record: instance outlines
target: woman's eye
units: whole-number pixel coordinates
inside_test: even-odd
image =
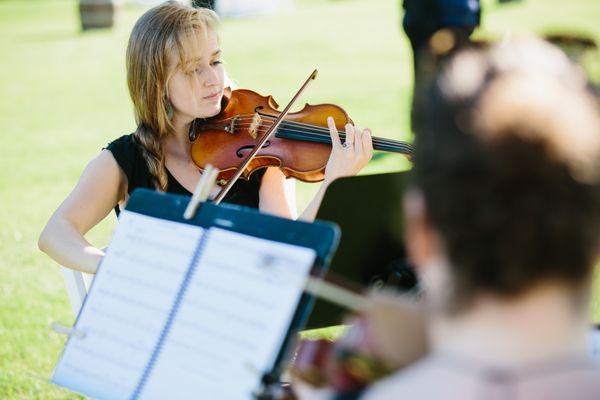
[[[192,74],[201,74],[203,71],[205,67],[202,65],[198,65],[194,67],[187,72],[191,75]],[[210,65],[213,67],[217,66],[218,65],[223,64],[223,61],[221,60],[214,60],[216,61],[211,61]]]

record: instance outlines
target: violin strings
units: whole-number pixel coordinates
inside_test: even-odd
[[[330,143],[330,134],[327,128],[315,126],[310,124],[302,123],[294,121],[285,121],[284,119],[279,130],[281,134],[286,132],[300,134],[307,134],[314,137],[326,139],[326,143]],[[252,125],[254,121],[254,114],[245,114],[213,122],[204,126],[217,128],[221,128],[223,123],[228,122],[235,119],[234,129]],[[383,138],[374,138],[372,143],[386,147],[386,150],[392,150],[396,149],[411,153],[413,150],[411,145],[407,143]],[[263,124],[258,129],[259,132],[266,132],[272,125]],[[273,120],[277,118],[269,115],[261,115],[261,118],[266,119],[268,124],[268,119]],[[337,131],[341,138],[345,138],[345,131]],[[302,130],[294,130],[287,127],[297,127]],[[248,121],[250,122],[236,123],[239,121]]]
[[[330,137],[329,130],[326,128],[318,127],[311,125],[305,124],[301,124],[307,126],[307,128],[303,128],[302,132],[311,133],[313,132],[318,135],[320,134],[325,136]],[[409,147],[413,147],[408,143],[402,142],[384,138],[373,138],[373,142],[384,143],[392,146],[397,145]],[[290,121],[286,121],[282,123],[282,128],[287,128],[288,126],[301,125],[298,123],[294,123]],[[252,123],[244,123],[240,124],[236,124],[236,127],[243,127],[250,126]],[[265,131],[271,126],[265,125],[259,127],[259,131],[264,129]],[[345,131],[338,131],[339,137],[345,137]]]
[[[307,132],[324,132],[329,134],[329,130],[326,128],[304,123],[300,123],[295,121],[288,121],[284,120],[281,125],[288,125],[301,126],[306,128]],[[237,116],[235,127],[239,127],[250,126],[253,122],[254,118],[254,114],[243,114]],[[389,143],[390,144],[397,143],[399,142],[383,138],[378,138],[380,139]],[[273,120],[277,118],[269,115],[261,115],[261,118],[271,119]],[[226,119],[217,122],[229,122],[236,117],[231,117]],[[239,121],[250,121],[239,124],[241,123],[236,123]],[[211,126],[220,127],[220,126],[215,124],[211,124]],[[344,134],[344,131],[338,131],[339,134]],[[269,128],[269,125],[264,125],[264,127]]]
[[[231,121],[232,119],[236,119],[235,127],[249,126],[253,123],[255,114],[242,114],[237,116],[217,121],[216,122],[222,123]],[[306,128],[307,132],[324,132],[329,134],[328,128],[321,127],[309,124],[292,121],[288,121],[284,120],[281,125],[290,125],[301,126]],[[381,138],[377,138],[390,144],[404,143],[389,139]],[[260,117],[263,118],[274,120],[277,118],[266,114]],[[221,124],[214,123],[209,125],[216,128],[219,128]],[[343,135],[346,131],[338,131],[339,135]],[[244,123],[238,124],[237,121],[250,121]],[[271,126],[265,125],[264,127],[269,128]],[[263,127],[262,125],[260,129],[264,128]]]
[[[287,121],[282,124],[282,128],[285,129],[289,127],[297,126],[301,131],[308,134],[313,133],[318,136],[319,135],[323,135],[327,137],[330,137],[329,129],[320,127],[316,127],[311,125],[300,124]],[[375,143],[384,143],[393,146],[398,145],[412,147],[406,143],[384,138],[374,138],[373,141]],[[337,131],[341,138],[345,137],[345,131]],[[264,129],[268,129],[269,125],[259,126],[259,131]],[[242,126],[245,124],[236,124],[236,126]]]
[[[394,141],[386,139],[377,138],[373,138],[373,144],[386,148],[381,150],[398,150],[411,153],[413,150],[411,145],[406,143]],[[321,131],[326,133],[315,133],[307,132],[307,130],[295,130],[284,125],[278,129],[281,134],[292,133],[301,134],[308,134],[305,138],[309,139],[312,138],[318,138],[325,139],[325,143],[331,143],[330,135],[328,130]],[[267,131],[266,127],[260,127],[257,132],[263,133]],[[341,139],[345,139],[345,132],[338,132]],[[304,138],[300,136],[295,139],[301,139]]]
[[[302,138],[312,139],[310,138],[323,139],[320,141],[331,144],[331,138],[329,134],[312,134],[308,137],[304,131],[300,131],[287,128],[282,128],[279,132],[283,135],[287,135],[292,134],[293,137],[287,137],[293,139],[304,139]],[[403,144],[392,144],[381,141],[374,139],[373,143],[375,147],[380,147],[376,150],[394,150],[407,151],[412,152],[412,148],[410,146]],[[344,134],[339,138],[345,139]]]
[[[299,122],[294,121],[290,121],[284,120],[281,125],[287,125],[300,127],[304,127],[308,131],[321,132],[325,132],[329,133],[329,129],[327,128]],[[273,120],[276,118],[268,115],[261,115],[261,118],[271,119]],[[248,118],[244,117],[243,118],[239,118],[239,120],[248,120]],[[237,124],[236,122],[236,126],[241,126],[245,124]],[[344,131],[338,131],[339,134],[344,133]],[[253,120],[253,117],[250,117],[250,120]],[[267,126],[269,125],[264,125]]]
[[[296,140],[305,140],[331,144],[331,138],[329,134],[313,134],[307,135],[306,132],[287,128],[280,128],[277,135],[278,137]],[[373,143],[376,150],[390,151],[411,154],[414,152],[410,145],[402,144],[390,144],[385,142],[381,142],[374,138]],[[346,139],[342,134],[341,139]]]
[[[331,138],[328,131],[321,131],[326,133],[315,133],[307,132],[307,129],[296,131],[285,126],[285,125],[279,128],[279,133],[284,135],[287,134],[296,134],[301,136],[293,137],[287,137],[290,139],[295,139],[299,140],[306,139],[318,139],[319,142],[326,143],[331,143]],[[412,147],[408,144],[393,141],[385,139],[375,138],[373,140],[373,144],[377,147],[376,150],[399,151],[399,152],[411,154],[413,151]],[[258,129],[259,133],[264,133],[269,128],[264,126]],[[345,140],[345,134],[342,132],[338,132],[341,138]],[[249,124],[239,124],[242,125],[251,125]],[[236,127],[240,129],[240,126]],[[302,135],[308,135],[303,137]]]

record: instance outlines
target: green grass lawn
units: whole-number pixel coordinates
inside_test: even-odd
[[[76,2],[57,0],[21,1],[0,1],[0,394],[0,398],[73,398],[78,397],[47,383],[65,340],[48,329],[52,321],[71,324],[73,319],[59,270],[51,260],[37,250],[37,237],[48,217],[73,186],[86,163],[109,141],[135,128],[125,81],[124,51],[131,26],[144,9],[128,5],[118,26],[114,30],[84,33],[79,31]],[[372,127],[375,135],[409,141],[408,117],[412,71],[408,44],[399,30],[399,0],[298,0],[295,11],[276,17],[223,21],[221,38],[227,70],[238,84],[275,97],[280,104],[285,104],[297,87],[315,67],[319,69],[319,77],[304,94],[303,100],[311,103],[330,102],[342,105],[359,125]],[[522,3],[503,6],[488,2],[480,36],[498,38],[508,30],[546,32],[564,29],[590,35],[600,42],[600,2],[589,0],[528,0]],[[410,167],[402,157],[394,156],[381,159],[369,166],[367,172],[401,170]],[[107,244],[116,219],[112,216],[89,234],[90,241],[100,246]],[[598,53],[585,61],[595,81],[600,81]],[[299,185],[299,204],[304,205],[316,186]],[[596,299],[592,311],[594,320],[600,321],[600,306]],[[596,293],[600,294],[600,280],[596,279]]]

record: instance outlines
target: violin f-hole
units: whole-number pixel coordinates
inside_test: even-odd
[[[239,148],[236,152],[236,156],[239,158],[244,158],[243,151],[245,150],[249,150],[254,149],[255,145],[247,145]],[[263,149],[269,147],[271,143],[268,139],[262,147]]]

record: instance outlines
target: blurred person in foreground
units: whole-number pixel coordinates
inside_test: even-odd
[[[400,399],[600,399],[600,369],[588,358],[589,306],[593,269],[600,252],[600,107],[580,69],[570,63],[565,55],[552,45],[533,39],[523,39],[482,52],[464,51],[451,59],[417,99],[417,134],[412,187],[405,199],[406,242],[424,287],[430,352],[425,357],[372,386],[361,398],[369,400]],[[374,329],[393,330],[384,323]]]

